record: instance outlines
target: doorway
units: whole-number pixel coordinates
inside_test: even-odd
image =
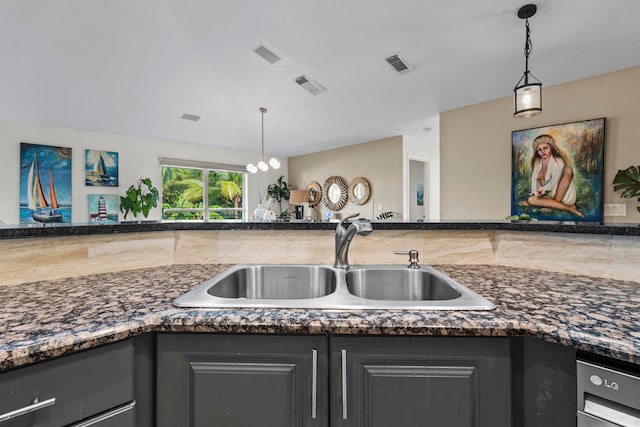
[[[429,219],[429,167],[429,162],[423,159],[410,157],[408,171],[408,193],[407,197],[408,203],[409,221],[428,221]]]

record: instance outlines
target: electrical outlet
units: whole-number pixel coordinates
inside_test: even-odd
[[[378,206],[378,210],[381,211],[383,210],[383,205],[381,202]]]
[[[627,215],[626,210],[626,204],[604,204],[604,216],[625,216]]]

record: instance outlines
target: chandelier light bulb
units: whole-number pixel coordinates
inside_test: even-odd
[[[264,161],[260,161],[257,166],[261,171],[266,171],[270,168],[269,167]]]
[[[274,158],[271,158],[269,161],[269,165],[274,169],[279,169],[280,165],[281,165],[278,159]]]
[[[252,173],[256,173],[258,170],[258,168],[253,164],[248,164],[246,168],[248,172]]]

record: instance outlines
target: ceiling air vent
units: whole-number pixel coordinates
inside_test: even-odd
[[[411,70],[410,66],[397,54],[386,58],[385,60],[391,65],[398,74],[405,74],[410,72]]]
[[[263,45],[259,45],[258,47],[254,49],[254,52],[270,63],[273,64],[281,60],[281,58]]]
[[[327,89],[320,84],[309,77],[305,75],[303,75],[295,79],[296,83],[305,89],[313,95],[318,95],[324,93]]]
[[[200,118],[200,116],[195,115],[186,113],[184,114],[183,114],[181,118],[185,120],[197,122]]]

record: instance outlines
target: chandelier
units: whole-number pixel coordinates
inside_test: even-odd
[[[264,115],[268,110],[262,106],[259,110],[262,115],[262,135],[261,156],[261,160],[255,166],[252,162],[246,166],[247,171],[251,173],[255,173],[259,170],[263,171],[267,171],[270,165],[274,169],[278,169],[280,166],[280,162],[275,158],[271,158],[268,163],[265,162],[264,149]]]

